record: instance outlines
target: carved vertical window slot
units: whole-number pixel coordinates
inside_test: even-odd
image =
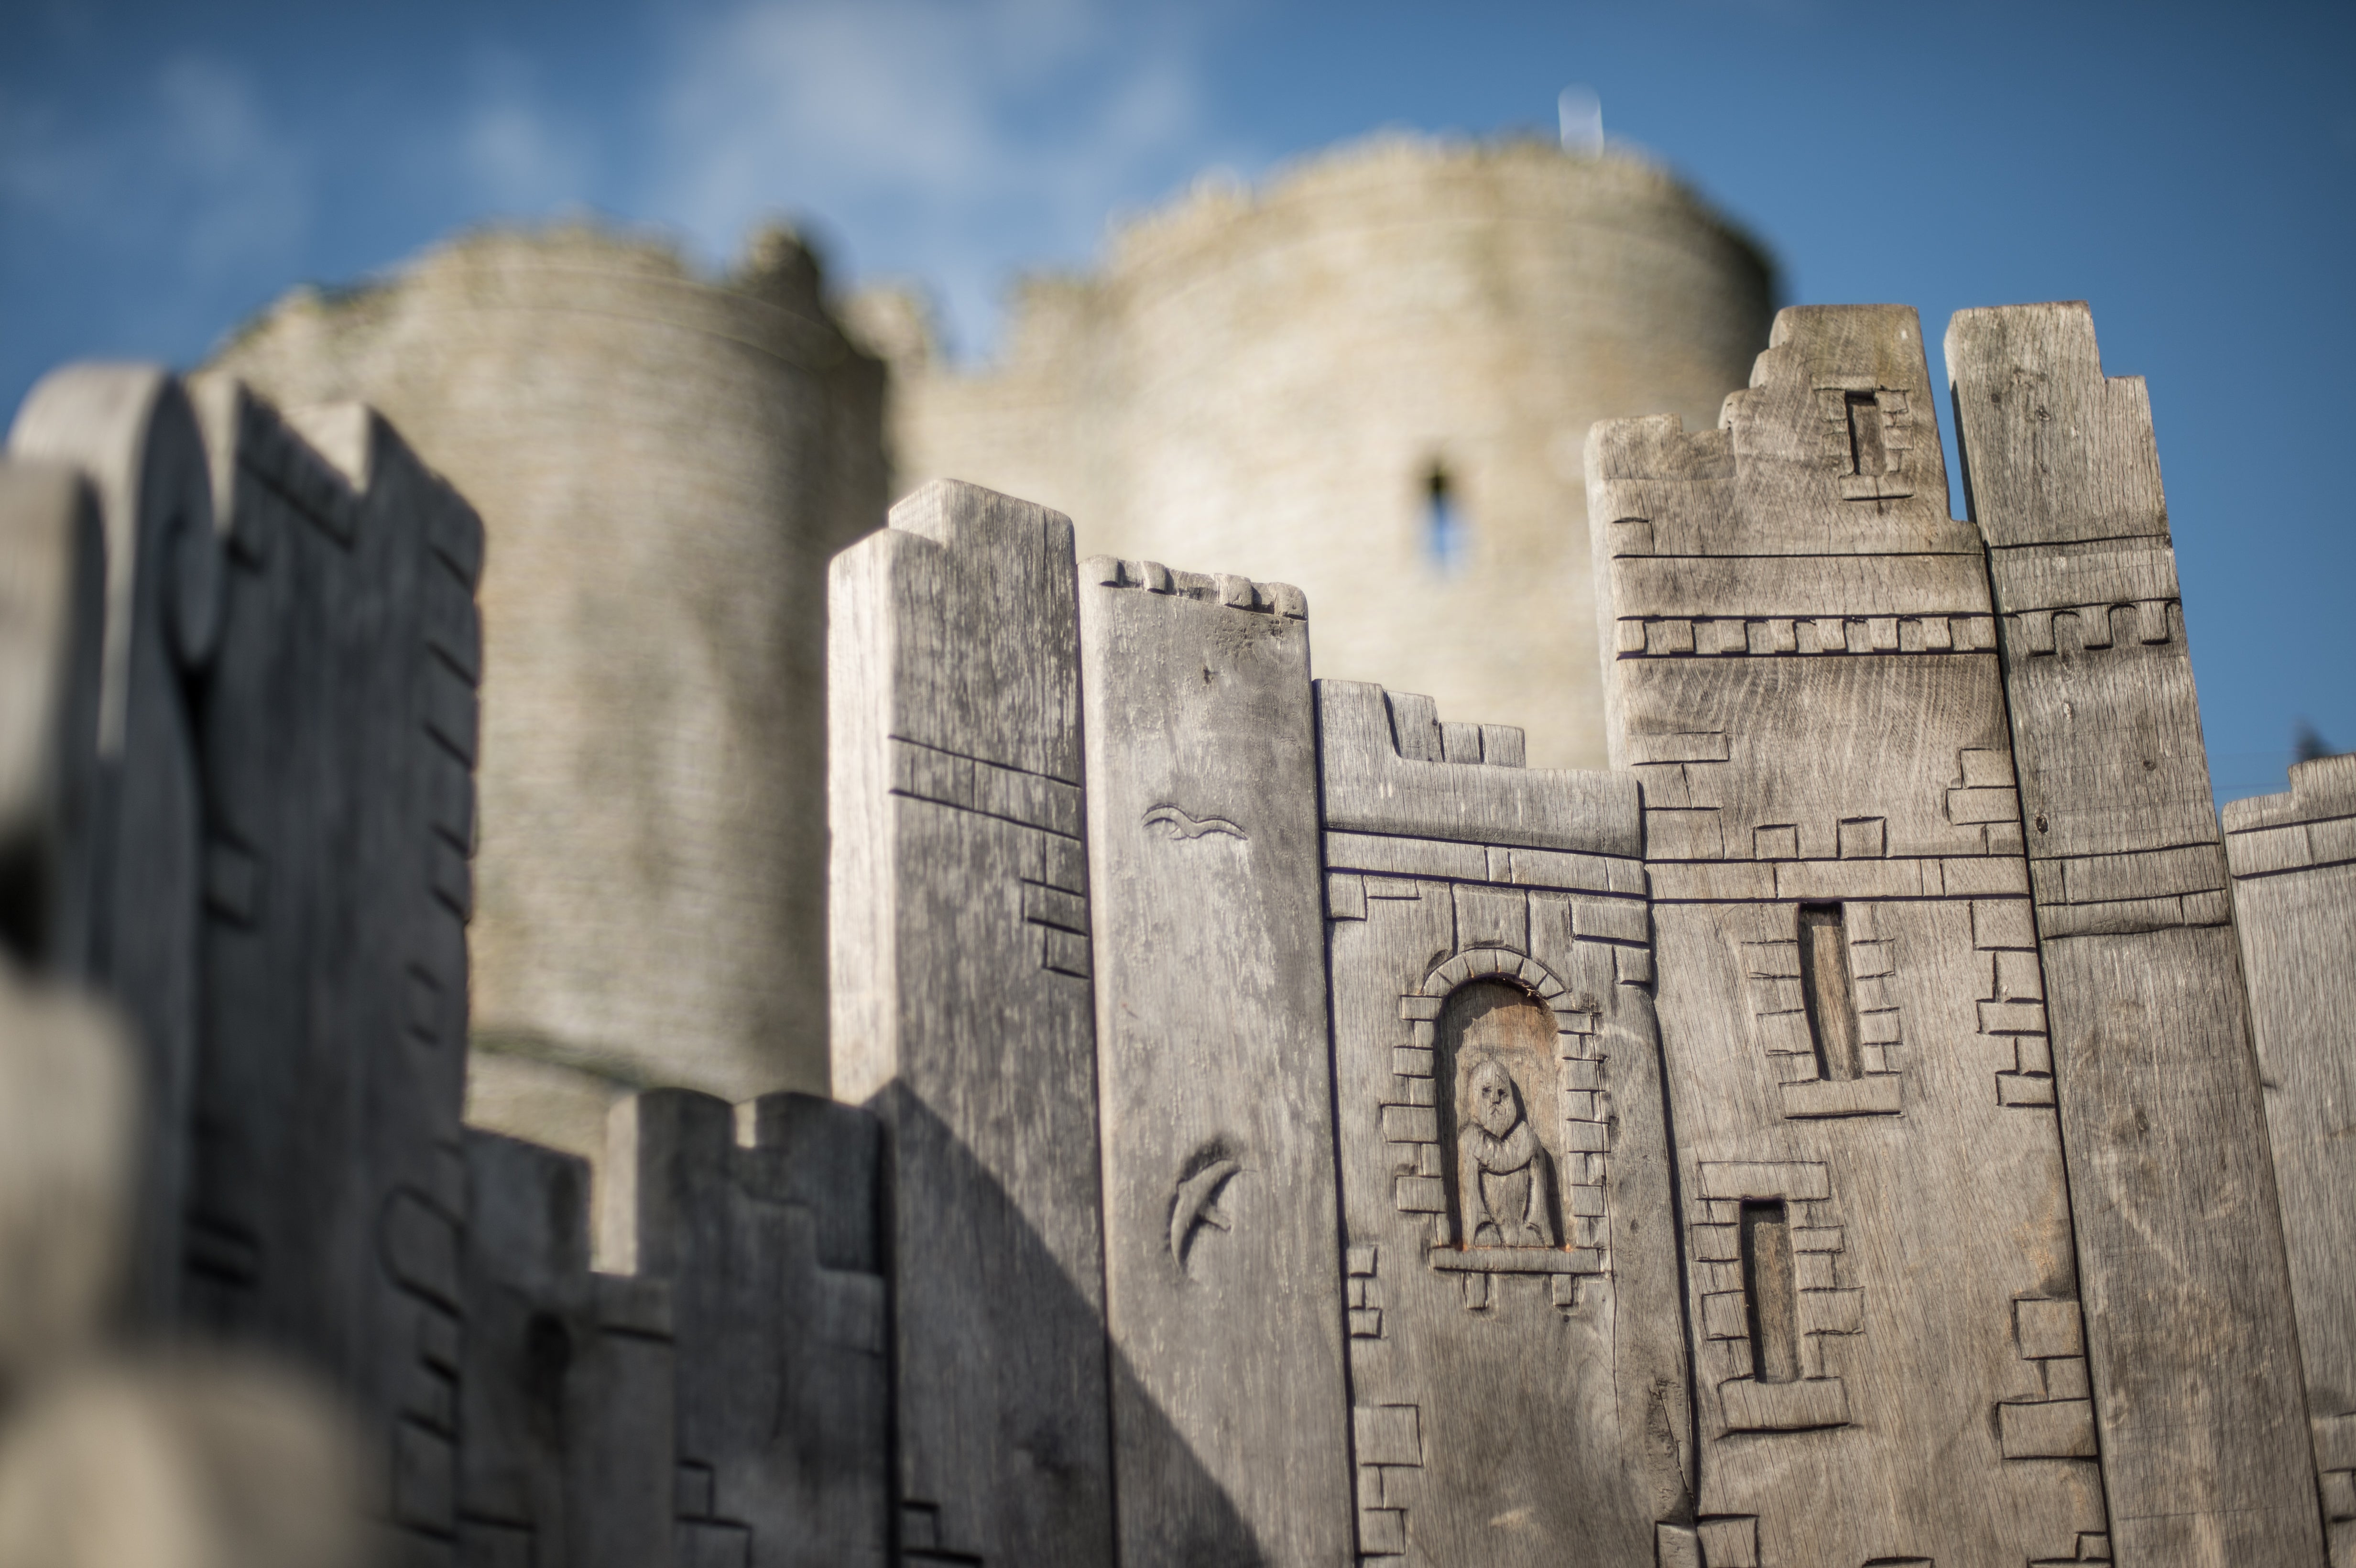
[[[1879,475],[1890,472],[1883,416],[1876,393],[1851,391],[1845,394],[1852,474],[1869,476]]]
[[[1754,1379],[1764,1383],[1795,1382],[1801,1377],[1796,1289],[1788,1211],[1785,1202],[1778,1200],[1745,1200],[1740,1207],[1739,1248]]]
[[[1863,1064],[1850,955],[1842,904],[1803,904],[1799,911],[1800,966],[1804,1004],[1821,1080],[1853,1082],[1862,1075]]]

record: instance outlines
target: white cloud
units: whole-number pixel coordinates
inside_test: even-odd
[[[776,212],[810,214],[850,241],[853,269],[918,274],[940,289],[950,316],[971,334],[992,316],[1005,276],[1023,260],[1081,261],[1093,250],[1108,210],[1162,191],[1208,157],[1237,150],[1210,147],[1201,91],[1200,24],[1186,13],[1083,0],[744,0],[686,25],[657,101],[658,153],[637,210],[680,226],[707,252],[726,254],[752,224]]]
[[[502,52],[485,55],[476,61],[474,102],[459,129],[453,154],[463,181],[483,205],[505,214],[530,213],[586,199],[598,163],[591,136],[547,109],[530,66],[519,58]]]

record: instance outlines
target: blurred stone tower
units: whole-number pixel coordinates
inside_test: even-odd
[[[969,375],[938,363],[913,298],[871,292],[850,309],[857,328],[891,363],[895,495],[938,476],[962,478],[1055,507],[1075,519],[1082,555],[1101,551],[1290,581],[1309,593],[1321,676],[1376,679],[1437,698],[1442,712],[1526,727],[1530,766],[1606,765],[1580,453],[1591,421],[1656,410],[1712,428],[1727,387],[1743,384],[1771,325],[1772,266],[1760,250],[1667,174],[1625,155],[1581,155],[1537,140],[1478,144],[1386,134],[1311,158],[1256,193],[1214,182],[1118,233],[1100,273],[1026,283],[998,364]]]
[[[640,1083],[680,1084],[740,1100],[779,1088],[826,1091],[822,658],[826,561],[884,518],[883,367],[849,342],[827,314],[811,255],[783,231],[763,234],[733,277],[702,282],[660,244],[573,228],[468,237],[429,253],[380,285],[334,296],[298,291],[246,330],[216,362],[283,406],[355,399],[373,405],[478,508],[487,528],[478,873],[470,937],[474,979],[469,1121],[594,1156],[611,1100]]]

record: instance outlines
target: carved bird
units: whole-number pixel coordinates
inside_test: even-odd
[[[1212,834],[1223,834],[1243,839],[1248,837],[1240,827],[1226,819],[1215,817],[1196,818],[1174,805],[1156,805],[1144,816],[1143,823],[1148,826],[1162,826],[1168,828],[1173,840],[1198,838]]]
[[[1220,1190],[1241,1168],[1235,1159],[1220,1157],[1178,1183],[1169,1227],[1173,1255],[1183,1267],[1186,1258],[1188,1243],[1198,1224],[1208,1224],[1224,1232],[1233,1229],[1230,1221],[1214,1207]]]

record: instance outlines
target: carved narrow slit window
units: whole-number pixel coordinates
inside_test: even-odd
[[[1740,1209],[1740,1253],[1754,1379],[1772,1383],[1795,1381],[1800,1376],[1795,1283],[1787,1206],[1783,1200],[1745,1200]]]
[[[1884,475],[1890,471],[1882,415],[1876,392],[1851,392],[1845,394],[1852,473],[1869,476]]]
[[[1843,906],[1839,904],[1803,904],[1799,911],[1800,970],[1804,1002],[1820,1079],[1852,1082],[1863,1074],[1859,1029]]]

